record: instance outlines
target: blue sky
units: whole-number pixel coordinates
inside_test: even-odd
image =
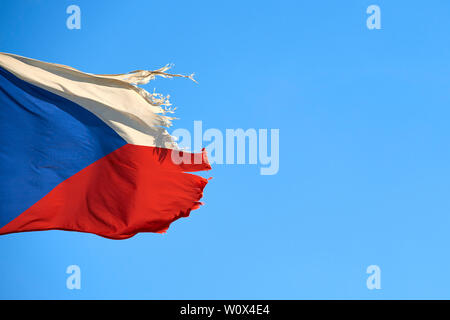
[[[448,127],[450,95],[450,26],[448,1],[268,1],[47,1],[2,1],[0,5],[0,51],[68,65],[92,73],[119,73],[139,69],[154,69],[171,62],[176,64],[174,72],[195,73],[199,84],[180,79],[159,79],[144,88],[171,95],[179,118],[173,128],[193,128],[193,120],[202,120],[204,128],[278,128],[280,132],[280,169],[277,175],[261,176],[256,165],[217,165],[204,176],[214,176],[206,189],[203,207],[173,224],[167,234],[140,234],[128,240],[115,241],[88,234],[58,231],[24,233],[0,237],[0,298],[77,299],[106,298],[145,299],[371,299],[450,298],[450,259],[448,252],[450,241],[450,131]],[[72,264],[81,266],[82,290],[67,290],[65,269]],[[381,268],[381,290],[368,290],[366,286],[366,268],[373,263]],[[373,3],[381,7],[381,30],[368,30],[366,8]],[[71,3],[81,7],[81,30],[68,30],[66,9]]]

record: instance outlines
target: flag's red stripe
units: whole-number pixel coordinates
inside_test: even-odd
[[[43,198],[15,219],[0,229],[0,234],[19,232],[56,229],[94,233],[108,238],[119,239],[129,238],[139,232],[164,232],[175,219],[188,216],[191,210],[196,209],[199,205],[207,179],[184,172],[207,170],[211,168],[204,152],[200,164],[174,164],[171,157],[172,150],[153,147],[139,146],[127,144],[97,161],[60,184]],[[190,156],[194,160],[194,153]]]

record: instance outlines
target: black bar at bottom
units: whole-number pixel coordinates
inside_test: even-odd
[[[440,309],[447,311],[450,306],[450,301],[446,300],[330,300],[69,300],[25,300],[21,301],[13,300],[0,301],[0,305],[7,309],[22,313],[31,311],[35,315],[40,314],[45,315],[58,310],[64,310],[64,315],[79,316],[83,320],[89,315],[89,319],[96,314],[103,320],[107,315],[116,318],[120,315],[127,315],[127,320],[136,317],[143,319],[193,319],[315,319],[310,316],[333,315],[358,315],[364,318],[368,315],[385,318],[388,313],[391,317],[393,313],[403,315],[411,313],[416,315],[420,312],[438,311]]]

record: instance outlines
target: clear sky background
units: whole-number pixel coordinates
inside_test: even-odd
[[[177,64],[173,71],[183,73],[195,72],[199,85],[184,79],[158,79],[144,88],[171,95],[179,118],[172,129],[185,128],[192,130],[194,120],[202,120],[204,128],[280,128],[280,170],[276,176],[261,176],[257,165],[217,165],[203,176],[213,178],[206,188],[203,207],[191,213],[191,217],[176,221],[166,234],[140,234],[128,240],[115,241],[88,234],[58,231],[23,233],[0,237],[0,298],[76,299],[107,298],[134,299],[349,299],[450,298],[450,150],[449,146],[450,90],[450,2],[445,0],[419,1],[373,1],[359,0],[337,1],[84,1],[5,0],[0,2],[0,51],[68,65],[92,73],[120,73],[138,69],[156,69],[170,62]],[[72,264],[81,266],[82,290],[67,290],[65,269]],[[373,3],[381,7],[381,30],[368,30],[366,8]],[[66,9],[71,3],[81,7],[81,30],[68,30]],[[373,263],[381,268],[381,290],[368,290],[366,268]],[[27,192],[20,186],[10,186],[20,192]]]

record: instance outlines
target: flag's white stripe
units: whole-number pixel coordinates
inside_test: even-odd
[[[81,72],[70,67],[40,61],[6,53],[0,53],[0,66],[21,79],[48,91],[61,96],[85,108],[96,115],[112,128],[130,144],[171,148],[177,148],[176,144],[165,128],[171,125],[171,118],[164,116],[164,111],[157,101],[152,103],[152,96],[142,89],[131,84],[137,82],[142,83],[154,78],[155,74],[150,71],[137,71],[133,77],[129,74],[119,75],[96,75]]]

